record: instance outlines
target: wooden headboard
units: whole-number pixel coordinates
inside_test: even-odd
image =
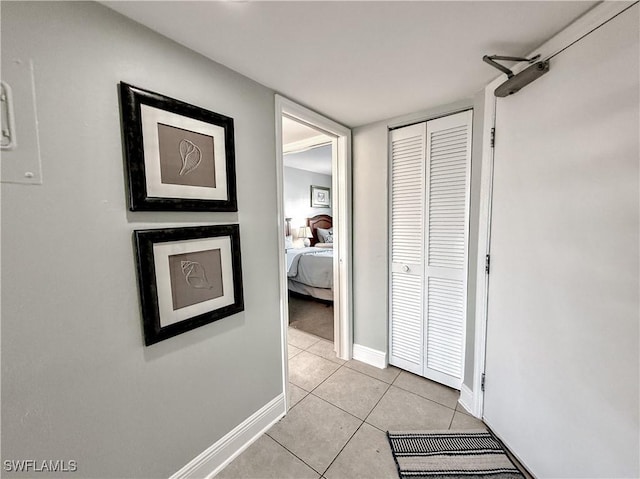
[[[310,240],[311,247],[320,241],[317,234],[317,228],[328,229],[332,228],[332,217],[328,215],[318,215],[307,219],[307,224],[311,229],[313,237]]]

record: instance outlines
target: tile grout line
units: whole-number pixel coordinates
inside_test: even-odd
[[[430,401],[447,408],[451,409],[455,412],[458,412],[456,408],[457,408],[457,400],[456,402],[456,406],[452,408],[433,399],[423,396],[422,395],[395,384],[395,381],[399,378],[402,373],[400,373],[396,378],[393,383],[392,385],[397,388],[409,393],[413,394],[417,396]],[[425,378],[423,379],[430,381],[429,379]]]
[[[299,348],[295,347],[300,350],[294,354],[290,357],[287,358],[288,361],[292,359],[304,351],[305,350],[303,350]],[[289,345],[287,346],[291,346],[293,345]]]
[[[339,406],[315,394],[313,392],[345,366],[346,362],[343,363],[338,365],[338,368],[329,375],[314,388],[302,399],[296,404],[296,406],[304,400],[307,396],[311,395],[331,406],[336,408],[360,421],[360,423],[356,429],[343,446],[337,453],[327,467],[322,473],[313,468],[314,471],[319,473],[322,478],[324,475],[333,464],[338,457],[360,429],[365,422],[366,421],[356,416],[350,412],[343,409]],[[367,418],[375,408],[391,386],[391,384],[356,370],[346,367],[351,371],[362,374],[368,377],[379,381],[387,386],[385,391],[366,416]],[[331,361],[318,355],[315,356]],[[293,452],[289,451],[292,454],[297,457]],[[311,354],[315,354],[307,350]]]
[[[339,406],[324,398],[320,396],[315,394],[314,391],[327,381],[331,377],[337,373],[341,369],[345,366],[346,362],[338,368],[320,383],[311,391],[307,394],[311,394],[315,397],[322,400],[327,403],[356,418],[357,419],[364,422],[367,419],[362,419],[356,416],[352,413],[343,409]],[[387,387],[379,399],[369,412],[366,417],[368,417],[378,404],[391,386],[391,384],[360,372],[347,367],[347,369],[355,373],[359,373],[363,375],[387,385]]]
[[[326,468],[321,472],[317,470],[294,453],[267,432],[264,433],[284,449],[291,454],[316,473],[320,475],[319,479],[324,478],[326,473],[353,438],[361,428],[365,421],[325,399],[312,393],[346,365],[348,361],[344,361],[341,363],[337,363],[308,350],[322,340],[320,339],[304,349],[288,343],[288,344],[302,350],[290,358],[288,358],[288,361],[305,351],[315,356],[338,365],[338,367],[322,381],[309,392],[300,386],[293,384],[307,393],[304,397],[288,410],[290,411],[310,395],[338,409],[360,421],[360,423],[353,433],[334,457]],[[363,372],[347,367],[348,369],[387,384],[387,388],[380,398],[366,416],[368,418],[371,413],[379,403],[394,382],[400,374],[398,374],[390,384]]]
[[[309,346],[305,349],[300,348],[290,343],[288,343],[289,346],[293,346],[302,351],[295,354],[295,355],[287,359],[289,360],[297,356],[302,352],[306,352],[322,359],[324,359],[333,363],[342,365],[346,363],[346,360],[341,360],[336,357],[340,362],[334,361],[330,359],[315,353],[315,352],[310,351],[310,348],[323,341],[330,341],[323,339],[325,338],[321,338]]]
[[[344,366],[345,363],[340,364],[318,355],[308,350],[308,348],[303,350],[299,354],[304,351],[317,357],[338,365],[338,368],[330,374],[316,386],[312,390],[308,391],[302,387],[290,381],[290,378],[287,378],[290,383],[308,393],[293,406],[289,408],[289,411],[299,404],[303,400],[316,389],[320,386],[332,376],[340,369]],[[310,348],[322,340],[320,339],[308,347]],[[314,394],[314,397],[318,397],[319,399],[323,399],[318,396]]]
[[[313,467],[282,444],[275,438],[270,435],[266,431],[265,435],[266,433],[271,439],[288,452],[312,470],[321,476],[324,474],[318,471]]]
[[[283,445],[268,433],[268,431],[265,433],[272,439],[280,445],[286,450],[301,461],[315,472],[319,474],[322,478],[326,472],[353,437],[361,427],[364,422],[365,421],[325,399],[314,394],[313,391],[337,372],[344,365],[340,365],[339,367],[319,384],[302,399],[292,407],[289,410],[301,403],[305,398],[311,395],[331,406],[334,407],[360,421],[359,425],[340,450],[332,460],[323,472],[318,471],[298,456]]]
[[[387,384],[392,385],[400,374],[400,373],[390,382],[388,382],[365,372],[359,370],[346,365],[350,361],[346,361],[344,365],[349,369],[358,372],[367,376],[371,378],[376,379]],[[356,361],[360,362],[361,361],[351,359],[353,360],[351,361]],[[366,364],[368,363],[364,363],[362,364]]]
[[[328,376],[315,387],[311,391],[307,391],[306,395],[292,407],[289,410],[296,406],[304,400],[307,396],[312,395],[317,398],[338,409],[348,414],[361,421],[363,420],[353,414],[343,409],[329,401],[313,393],[313,392],[323,384],[339,370],[344,366],[339,364],[339,367]],[[303,390],[306,391],[305,389],[299,386],[294,383],[290,383]],[[336,362],[332,364],[337,364]]]
[[[444,407],[453,411],[453,413],[448,429],[450,429],[454,419],[456,410],[424,397],[411,391],[407,390],[396,385],[395,384],[396,379],[400,376],[400,374],[394,379],[393,383],[389,384],[387,389],[363,421],[382,432],[387,432],[374,425],[367,422],[367,420],[373,411],[382,400],[389,390],[393,386],[403,391],[414,395],[422,399],[425,399],[439,405]]]
[[[387,388],[381,396],[380,398],[372,408],[366,416],[363,422],[365,422],[386,395],[393,384],[391,383],[392,384],[388,384]]]
[[[345,367],[352,371],[360,373],[366,376],[395,387],[409,393],[432,402],[441,406],[445,407],[454,411],[454,416],[457,411],[457,401],[456,403],[456,407],[453,408],[435,400],[424,396],[413,391],[407,389],[401,386],[395,384],[398,379],[401,376],[402,372],[401,370],[390,383],[383,380],[367,373],[351,367],[347,365],[348,361],[341,364],[333,361],[308,350],[310,348],[324,339],[320,339],[311,345],[307,349],[303,350],[319,358],[324,359],[331,362],[335,364],[340,364],[340,367],[337,369],[326,378],[308,393],[311,393],[337,372],[340,368]],[[389,388],[388,387],[383,396],[387,392]],[[301,353],[297,353],[296,356],[299,354]],[[299,387],[301,386],[295,385]]]
[[[319,399],[336,408],[346,413],[360,421],[364,421],[364,420],[356,416],[352,413],[343,409],[339,406],[315,394],[311,393],[308,393],[314,396],[315,398]]]
[[[323,472],[321,473],[312,467],[311,469],[320,474],[322,479],[326,473],[365,423],[370,426],[384,433],[385,431],[374,425],[367,422],[367,420],[378,405],[393,386],[403,391],[446,408],[453,412],[448,428],[450,431],[457,411],[457,402],[454,408],[427,397],[396,384],[402,374],[401,370],[390,383],[368,373],[349,366],[347,361],[339,363],[308,350],[323,340],[320,339],[312,344],[307,348],[301,351],[306,351],[315,356],[338,365],[338,367],[322,381],[302,398],[296,405],[300,403],[309,395],[311,395],[355,418],[360,421],[360,424],[338,452]],[[355,373],[359,373],[370,378],[388,385],[379,399],[371,409],[363,420],[353,414],[328,400],[317,395],[313,392],[317,389],[339,371],[344,367]],[[290,451],[289,452],[306,464],[303,460]]]
[[[294,408],[311,393],[310,392],[305,390],[299,386],[296,385],[292,383],[291,384],[301,389],[306,393],[301,399],[291,406],[289,408],[287,412],[287,414]]]
[[[448,428],[448,430],[451,430],[451,427],[453,423],[453,421],[455,417],[455,411],[454,409],[454,413],[451,418]]]
[[[324,475],[330,468],[349,443],[361,428],[365,421],[361,420],[361,422],[354,432],[345,443],[343,446],[330,463],[321,475],[322,476],[324,477]]]
[[[456,409],[441,403],[433,399],[422,396],[422,395],[415,392],[402,387],[395,384],[391,384],[395,387],[402,390],[403,391],[410,393],[427,400],[439,405],[445,407],[454,411],[454,412],[458,412],[457,411]]]
[[[362,419],[354,414],[344,409],[330,401],[320,396],[315,394],[314,391],[327,381],[331,377],[337,373],[344,365],[342,365],[332,373],[324,380],[320,383],[311,391],[305,396],[305,398],[309,395],[313,395],[313,396],[342,411],[363,422],[366,420]],[[392,384],[377,379],[370,376],[366,376],[370,378],[377,380],[382,383],[387,385],[387,387],[379,399],[369,412],[366,417],[368,417],[384,396]],[[359,371],[354,370],[346,368],[356,373],[359,373]],[[300,403],[304,399],[303,397],[296,405]]]
[[[346,364],[346,362],[341,364],[330,360],[330,359],[325,358],[314,353],[310,351],[306,351],[313,355],[321,359],[323,359],[332,363],[333,364],[337,364],[338,368],[335,370],[310,391],[308,392],[311,393],[326,381],[332,376]]]
[[[307,392],[304,388],[298,387],[307,393],[303,398],[294,405],[291,409],[296,406],[308,396],[312,395],[316,398],[321,400],[327,404],[338,409],[360,421],[360,424],[334,457],[326,468],[321,472],[312,467],[299,457],[276,440],[272,438],[286,450],[301,461],[315,472],[321,475],[319,479],[324,479],[326,473],[335,462],[340,455],[365,423],[370,426],[384,433],[385,431],[372,424],[366,422],[372,413],[393,386],[405,392],[434,403],[446,408],[453,412],[448,428],[450,431],[457,409],[457,405],[453,408],[430,398],[404,388],[396,384],[397,380],[401,376],[402,372],[398,373],[391,382],[387,382],[379,378],[354,368],[347,366],[348,361],[339,363],[308,350],[322,341],[318,340],[305,349],[299,352],[305,351],[321,359],[324,359],[339,366],[316,386],[312,390]],[[381,396],[365,417],[365,419],[361,419],[353,414],[328,400],[317,395],[313,392],[317,389],[339,371],[344,367],[350,370],[386,384],[388,385]],[[298,352],[294,357],[300,354]]]
[[[365,421],[366,424],[372,427],[377,430],[386,434],[387,431],[384,430],[372,424]]]
[[[342,362],[334,361],[328,358],[321,356],[320,355],[308,350],[306,352],[315,356],[321,359],[323,359],[330,362],[334,364],[338,364],[340,366],[345,366],[343,365],[347,363],[343,361],[345,360],[340,360],[344,362]]]
[[[316,354],[307,350],[302,350],[316,357],[337,365],[338,365],[338,368],[332,372],[323,380],[309,391],[308,391],[303,387],[290,381],[290,373],[287,380],[292,384],[308,392],[309,395],[312,392],[323,383],[337,372],[343,365],[332,361]]]
[[[288,337],[287,344],[295,347],[304,351],[308,350],[311,347],[323,339],[324,339],[306,332],[298,330],[294,328],[289,327],[290,330],[298,331],[302,335],[310,337],[310,339],[316,339],[314,343],[310,344],[307,348],[302,348],[291,343]]]
[[[336,364],[344,365],[347,361],[341,359],[336,356],[337,357],[335,358],[342,362],[334,361],[333,360],[315,353],[309,350],[310,348],[323,341],[329,342],[331,341],[326,340],[322,338],[310,346],[305,351],[309,352],[309,353],[326,360]],[[334,354],[335,356],[335,351]]]

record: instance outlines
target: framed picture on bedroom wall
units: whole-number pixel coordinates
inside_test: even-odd
[[[326,187],[311,185],[310,188],[311,203],[311,207],[324,207],[328,208],[332,206],[331,205],[330,188]]]
[[[218,211],[237,211],[234,135],[234,124],[232,118],[168,97],[121,82],[120,91],[123,135],[128,181],[129,208],[133,211],[145,210]]]
[[[134,231],[137,255],[138,280],[140,293],[144,339],[147,346],[234,314],[244,310],[239,231],[239,225],[218,225],[212,226],[142,230]]]

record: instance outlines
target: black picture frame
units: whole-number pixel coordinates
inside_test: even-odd
[[[150,91],[120,81],[121,116],[128,185],[128,201],[130,211],[194,211],[233,212],[237,211],[237,196],[234,133],[234,122],[232,118]],[[200,122],[211,126],[217,137],[211,136],[211,150],[208,163],[212,163],[211,169],[215,168],[213,179],[214,185],[195,186],[184,184],[167,186],[167,182],[160,181],[148,168],[160,170],[162,156],[157,125],[163,122],[150,120],[142,112],[143,106],[151,107],[144,110],[196,124]],[[163,126],[194,135],[198,135],[187,128],[181,128],[173,124]],[[169,194],[162,189],[167,187],[181,190]],[[145,149],[145,141],[154,148]],[[149,133],[146,141],[143,135],[144,130]],[[191,178],[203,178],[192,174]],[[149,155],[145,163],[145,154]],[[215,139],[217,147],[213,147]],[[171,154],[178,155],[172,150]],[[218,179],[220,184],[215,183]]]
[[[225,225],[139,230],[134,230],[134,239],[136,250],[137,268],[145,346],[148,346],[207,324],[232,315],[244,310],[240,239],[239,225]],[[170,257],[188,257],[184,254],[199,254],[213,252],[216,248],[224,249],[220,265],[222,287],[228,297],[222,296],[223,306],[215,307],[217,298],[197,303],[181,308],[175,309],[175,285],[172,281],[169,267]],[[180,250],[179,254],[167,253],[176,248]],[[184,315],[182,319],[176,320],[174,315]],[[170,302],[173,306],[173,311],[166,307]],[[210,244],[226,246],[211,246]],[[167,294],[167,284],[170,290]]]

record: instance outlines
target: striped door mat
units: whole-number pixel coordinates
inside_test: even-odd
[[[524,477],[507,456],[499,440],[487,431],[450,431],[441,431],[386,432],[388,437],[399,474],[401,479],[438,478],[474,478],[523,479]]]

